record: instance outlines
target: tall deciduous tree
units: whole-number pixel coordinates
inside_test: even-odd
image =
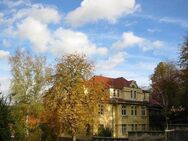
[[[10,64],[12,77],[11,82],[11,89],[13,105],[12,107],[13,111],[13,115],[15,116],[16,122],[15,128],[17,128],[17,134],[16,132],[17,137],[23,140],[23,137],[27,138],[29,134],[29,121],[31,118],[38,119],[40,111],[41,111],[42,107],[41,101],[42,93],[45,88],[46,76],[47,76],[49,71],[48,70],[46,66],[46,62],[44,57],[37,56],[33,57],[32,55],[25,51],[18,49],[15,54],[9,58],[9,62]]]
[[[178,90],[179,84],[179,79],[178,74],[179,72],[174,64],[165,62],[160,62],[155,69],[154,73],[151,77],[152,84],[151,84],[153,91],[153,95],[157,97],[161,102],[164,107],[164,113],[167,121],[168,112],[172,107],[173,106],[177,106],[179,103],[179,97],[178,93],[179,89]]]
[[[181,83],[182,97],[182,103],[183,105],[186,109],[185,116],[187,117],[185,117],[187,120],[188,116],[188,105],[187,101],[188,97],[188,34],[185,38],[185,39],[181,47],[179,59],[181,70],[181,81],[182,79]]]
[[[188,34],[185,38],[185,39],[181,47],[180,51],[180,55],[179,60],[180,58],[179,62],[180,60],[180,66],[184,69],[188,69]]]
[[[44,98],[44,102],[47,113],[47,118],[49,123],[51,123],[51,127],[56,130],[56,134],[66,133],[71,135],[74,141],[76,140],[76,135],[86,130],[86,127],[91,127],[95,119],[97,113],[98,114],[95,110],[98,104],[103,101],[107,98],[105,90],[103,86],[99,84],[92,80],[88,81],[92,74],[93,69],[93,65],[87,60],[86,56],[77,54],[64,55],[59,61],[58,61],[54,75],[49,79],[49,83],[51,87],[46,93]]]

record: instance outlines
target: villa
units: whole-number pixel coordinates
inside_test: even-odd
[[[99,106],[99,121],[98,128],[95,128],[94,132],[97,133],[99,128],[103,127],[107,127],[112,129],[113,133],[113,137],[120,138],[127,138],[128,136],[128,132],[131,131],[148,131],[149,129],[149,101],[150,93],[138,87],[137,83],[133,80],[129,81],[122,77],[116,78],[112,78],[101,76],[94,76],[93,79],[98,82],[102,83],[109,89],[109,93],[110,97],[109,102],[106,104],[101,103]]]

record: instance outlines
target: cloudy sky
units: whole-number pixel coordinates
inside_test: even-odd
[[[140,86],[150,86],[149,78],[157,64],[161,61],[168,60],[176,60],[178,57],[179,47],[188,31],[188,0],[0,0],[0,76],[1,90],[7,92],[11,76],[9,71],[8,56],[13,55],[17,47],[28,50],[34,54],[40,54],[46,56],[50,64],[54,59],[64,54],[77,52],[86,54],[95,63],[96,69],[95,74],[113,77],[124,77],[130,80],[136,80]]]

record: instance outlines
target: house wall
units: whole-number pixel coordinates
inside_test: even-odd
[[[127,115],[125,115],[125,116],[121,114],[121,104],[117,104],[119,105],[116,105],[116,132],[115,137],[128,137],[128,131],[143,131],[144,129],[143,130],[143,125],[145,125],[145,130],[149,129],[148,128],[149,121],[148,112],[146,108],[146,115],[144,116],[141,115],[141,105],[137,105],[136,108],[137,106],[137,115],[131,115],[131,112],[132,108],[130,108],[134,105],[127,105],[126,111],[127,109]],[[125,124],[126,126],[126,133],[124,134],[122,134],[122,124]],[[137,129],[135,129],[135,126],[137,126]],[[133,128],[132,130],[132,126],[133,124]]]
[[[147,130],[149,129],[148,124],[149,126],[149,114],[147,106],[145,106],[146,111],[145,109],[146,114],[143,117],[142,112],[142,107],[144,106],[142,103],[137,105],[133,104],[130,102],[129,104],[125,104],[126,106],[126,115],[122,115],[122,103],[110,104],[106,104],[104,110],[104,114],[99,116],[99,125],[103,123],[104,127],[109,127],[113,129],[113,136],[116,137],[128,137],[128,132],[130,131],[144,131],[143,126],[145,126],[145,130]],[[110,97],[111,98],[119,98],[124,100],[133,101],[137,101],[141,102],[145,101],[149,101],[149,93],[145,93],[144,95],[143,91],[139,88],[138,88],[136,84],[135,85],[134,87],[125,87],[121,90],[116,89],[112,88],[109,89]],[[131,115],[132,106],[135,107],[136,105],[136,110],[137,114],[135,115]],[[122,124],[125,124],[126,126],[126,133],[124,134],[122,134]],[[134,93],[132,97],[131,96],[131,91],[136,92],[136,98],[134,98]],[[132,125],[134,129],[132,130]],[[138,128],[135,130],[136,126]]]

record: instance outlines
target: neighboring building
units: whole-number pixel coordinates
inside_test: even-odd
[[[165,127],[164,128],[165,122],[165,118],[162,114],[163,105],[162,107],[161,103],[156,100],[151,96],[150,96],[148,109],[149,113],[149,130],[152,131],[163,131]]]
[[[149,129],[149,115],[148,111],[149,99],[149,92],[145,91],[138,87],[138,86],[135,81],[131,80],[132,81],[129,81],[122,77],[118,78],[112,78],[101,76],[94,76],[93,79],[98,82],[103,83],[109,90],[110,99],[108,104],[102,104],[102,102],[99,106],[99,122],[98,127],[107,127],[112,128],[113,132],[113,137],[120,137],[127,138],[128,136],[128,132],[131,131],[145,131]],[[97,132],[97,128],[96,128],[94,132]]]

